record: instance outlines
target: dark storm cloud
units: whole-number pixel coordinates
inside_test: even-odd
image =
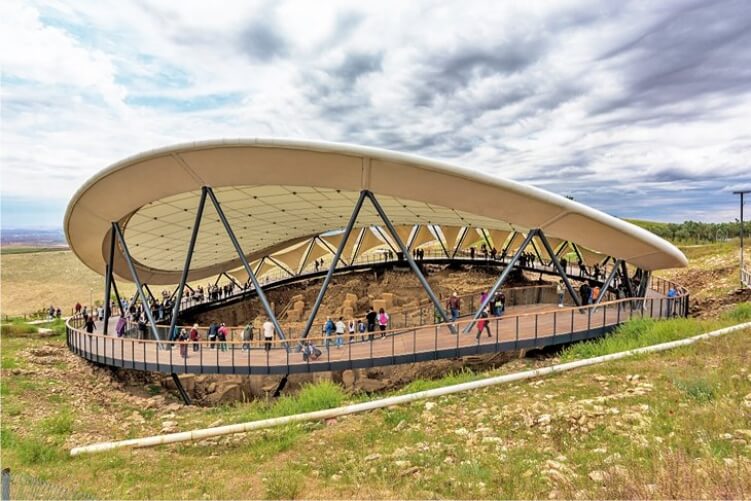
[[[422,61],[417,62],[416,87],[413,99],[414,106],[429,106],[438,99],[453,95],[469,86],[473,80],[487,78],[496,75],[507,75],[521,71],[536,62],[543,53],[547,44],[540,38],[533,36],[526,40],[508,42],[484,48],[468,44],[458,47],[447,53],[436,51],[424,55]]]
[[[287,56],[289,52],[289,45],[287,41],[278,30],[272,18],[260,19],[252,21],[240,34],[238,41],[241,51],[249,57],[253,62],[268,62],[274,59]]]
[[[349,86],[361,76],[373,72],[380,71],[382,67],[383,53],[350,53],[345,58],[341,65],[331,71],[330,74],[337,79],[345,83],[345,86]]]
[[[664,9],[659,19],[626,42],[604,53],[600,61],[619,66],[628,94],[603,105],[594,112],[606,112],[622,106],[638,106],[647,109],[696,99],[703,96],[721,94],[725,98],[748,93],[748,84],[751,78],[751,9],[751,2],[744,0],[726,0],[713,2],[678,3]]]

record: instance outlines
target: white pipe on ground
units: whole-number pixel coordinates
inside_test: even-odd
[[[127,447],[140,448],[207,438],[262,429],[304,421],[327,419],[373,410],[394,405],[403,404],[423,399],[437,397],[465,391],[558,373],[620,359],[639,354],[658,352],[692,344],[699,341],[751,328],[751,322],[745,323],[684,339],[582,360],[500,376],[404,395],[397,396],[330,409],[294,415],[204,429],[112,442],[105,442],[73,448],[70,452],[71,456],[87,453],[92,453]]]

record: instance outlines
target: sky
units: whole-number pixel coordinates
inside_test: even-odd
[[[125,157],[152,148],[202,139],[248,137],[285,137],[343,142],[396,150],[451,162],[480,172],[525,182],[575,199],[616,216],[678,222],[685,220],[728,221],[738,216],[738,200],[729,190],[751,187],[751,4],[748,0],[451,2],[429,1],[338,2],[274,1],[204,2],[170,1],[0,1],[0,167],[1,227],[62,227],[65,207],[79,186],[96,172]]]

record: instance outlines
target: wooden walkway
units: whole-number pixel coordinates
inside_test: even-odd
[[[356,336],[350,341],[346,333],[341,347],[335,347],[335,338],[328,338],[329,348],[325,349],[326,339],[309,337],[322,353],[319,359],[306,361],[293,340],[286,346],[277,339],[269,351],[257,339],[244,351],[242,342],[225,342],[226,350],[214,348],[206,341],[188,344],[188,358],[181,357],[178,343],[170,343],[85,333],[80,327],[80,320],[72,319],[68,321],[67,340],[70,349],[86,359],[107,365],[168,373],[277,374],[339,370],[408,363],[521,349],[538,348],[600,337],[621,323],[635,317],[659,318],[685,314],[687,295],[670,300],[651,290],[647,298],[615,301],[582,308],[559,308],[555,305],[541,304],[509,307],[504,316],[488,319],[488,328],[478,339],[476,327],[469,333],[462,333],[469,320],[458,321],[458,334],[454,334],[448,324],[429,325],[386,332],[384,336],[377,332],[372,340]],[[109,331],[114,333],[114,324]]]

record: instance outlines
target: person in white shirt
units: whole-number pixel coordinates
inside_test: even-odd
[[[343,317],[339,317],[339,320],[335,323],[336,343],[336,347],[340,349],[343,345],[343,337],[345,332],[346,326],[343,320]]]
[[[265,344],[265,350],[270,352],[272,343],[274,336],[275,328],[273,323],[268,319],[263,323],[262,327]]]

